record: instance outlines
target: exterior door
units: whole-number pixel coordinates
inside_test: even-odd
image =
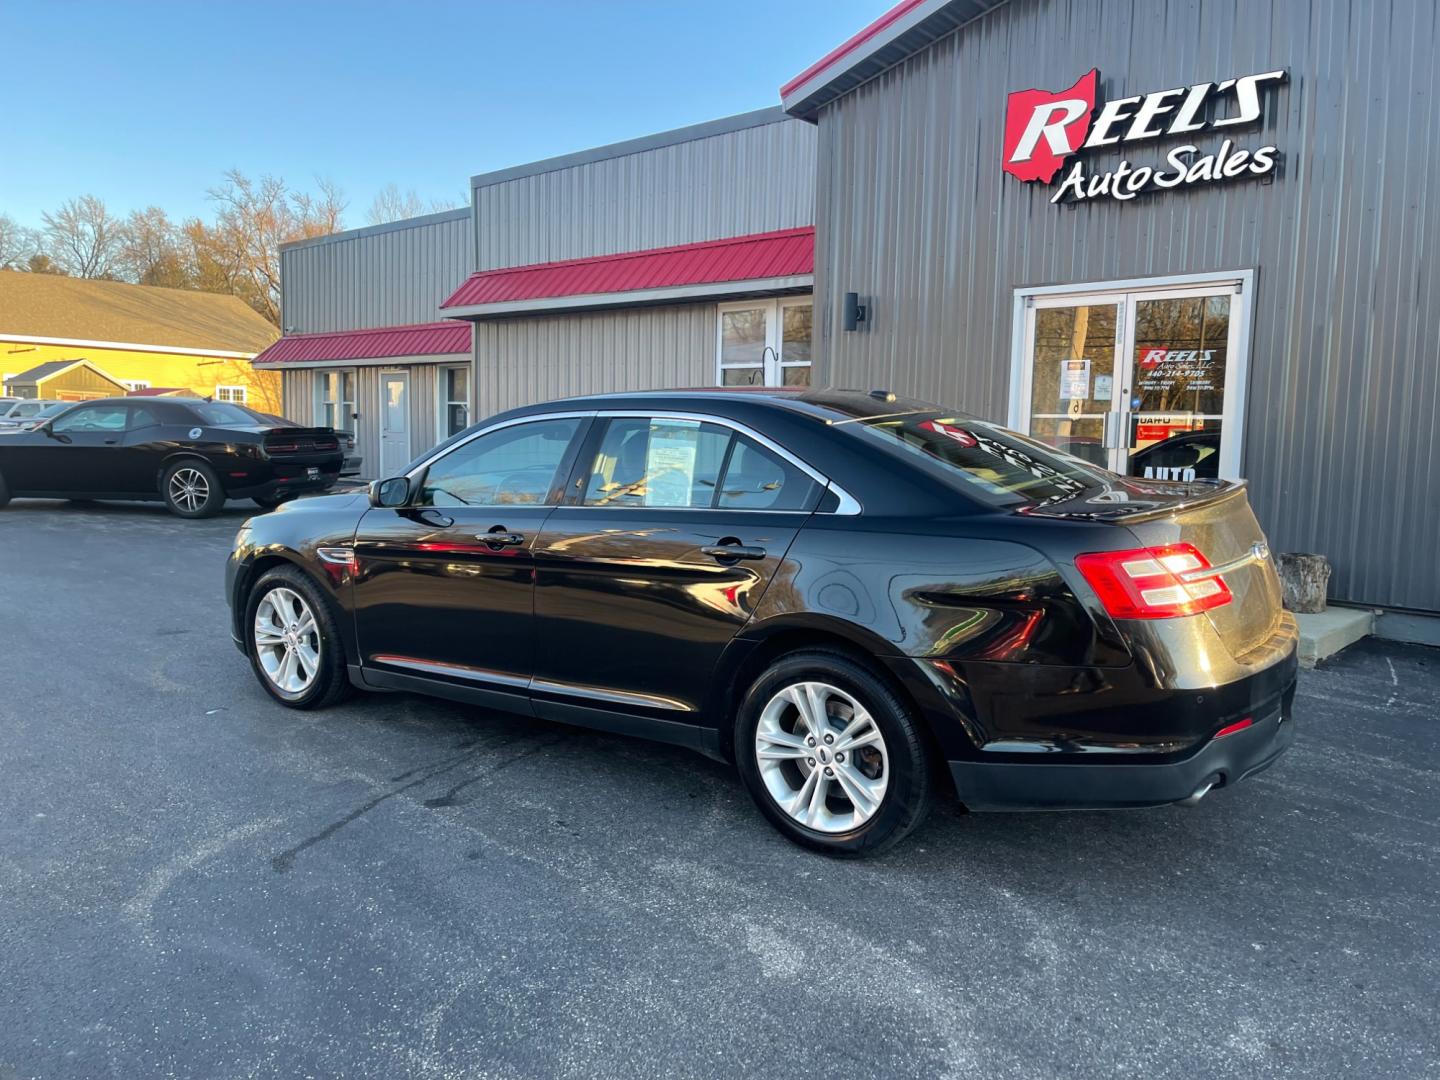
[[[388,372],[381,375],[380,477],[399,476],[411,459],[411,449],[409,419],[409,377],[407,373]]]
[[[654,720],[694,726],[721,652],[748,620],[820,494],[822,488],[796,463],[723,424],[693,417],[621,416],[597,420],[566,502],[549,517],[536,548],[536,625],[541,642],[532,689],[537,714],[563,720],[569,707],[616,709]],[[650,727],[647,733],[664,738],[663,728]]]
[[[453,447],[410,477],[414,493],[407,507],[370,509],[360,521],[353,544],[357,563],[354,601],[357,637],[363,663],[369,668],[442,680],[470,687],[523,694],[533,670],[533,550],[541,527],[557,502],[584,419],[577,417],[532,420],[495,429]]]
[[[1018,378],[1022,408],[1011,424],[1050,444],[1119,473],[1144,478],[1182,480],[1238,478],[1245,365],[1245,296],[1241,280],[1210,283],[1071,294],[1049,292],[1029,298],[1025,308]]]

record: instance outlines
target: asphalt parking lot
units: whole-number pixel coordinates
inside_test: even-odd
[[[227,637],[222,561],[246,508],[203,522],[177,521],[155,505],[92,507],[17,500],[0,520],[0,1077],[662,1077],[1437,1076],[1440,1054],[1440,652],[1366,642],[1300,683],[1298,745],[1272,771],[1189,809],[1058,815],[967,815],[946,803],[903,848],[874,862],[837,862],[794,848],[769,829],[727,768],[680,750],[403,695],[367,696],[320,714],[294,714],[270,702]]]

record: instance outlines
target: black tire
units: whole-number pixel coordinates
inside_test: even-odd
[[[0,475],[0,508],[7,506],[11,500],[11,495],[2,473]]]
[[[737,712],[734,736],[735,757],[740,775],[759,809],[781,833],[802,846],[832,855],[852,857],[876,854],[896,844],[918,826],[928,811],[933,795],[932,763],[912,708],[874,670],[858,659],[841,651],[814,649],[782,655],[748,688]],[[778,803],[767,786],[756,757],[756,731],[767,704],[785,687],[802,682],[824,682],[848,695],[866,709],[884,741],[886,786],[878,807],[860,825],[847,831],[834,832],[808,827],[790,816]],[[804,776],[801,763],[796,761],[796,776]],[[844,718],[831,715],[832,724]]]
[[[208,463],[195,458],[185,458],[170,465],[164,472],[161,482],[161,494],[170,512],[183,518],[197,519],[213,516],[224,506],[225,494],[218,476]],[[187,494],[187,489],[196,493],[195,497]],[[188,484],[180,483],[185,480],[193,481]]]
[[[289,501],[295,497],[292,493],[276,496],[258,496],[252,497],[252,501],[259,507],[266,510],[273,510],[285,502]]]
[[[344,699],[353,689],[348,677],[344,649],[333,614],[319,587],[302,571],[292,566],[271,569],[258,580],[247,596],[244,627],[246,650],[256,676],[263,688],[277,701],[290,708],[304,710],[325,708]],[[256,612],[269,592],[282,588],[299,594],[314,615],[318,636],[319,663],[313,679],[305,689],[292,693],[276,685],[263,666],[256,640]]]

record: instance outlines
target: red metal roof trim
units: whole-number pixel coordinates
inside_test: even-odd
[[[562,297],[609,294],[707,284],[760,280],[814,274],[814,228],[807,227],[662,248],[476,272],[440,306],[444,309]]]
[[[785,97],[809,80],[886,29],[926,0],[904,0],[783,85],[780,90],[781,98]]]
[[[465,322],[447,321],[433,323],[338,332],[286,335],[255,357],[253,363],[260,364],[291,362],[295,363],[377,359],[396,357],[467,354],[471,351],[471,327]]]

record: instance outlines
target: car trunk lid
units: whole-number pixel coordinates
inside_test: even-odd
[[[1231,602],[1209,609],[1204,613],[1233,657],[1241,657],[1270,638],[1282,617],[1282,588],[1267,541],[1251,509],[1243,482],[1223,485],[1204,485],[1210,492],[1196,492],[1193,484],[1173,485],[1181,490],[1151,494],[1157,504],[1148,512],[1128,518],[1125,522],[1146,547],[1172,543],[1190,543],[1204,555],[1232,593]],[[1168,508],[1158,504],[1166,498],[1175,500]]]

